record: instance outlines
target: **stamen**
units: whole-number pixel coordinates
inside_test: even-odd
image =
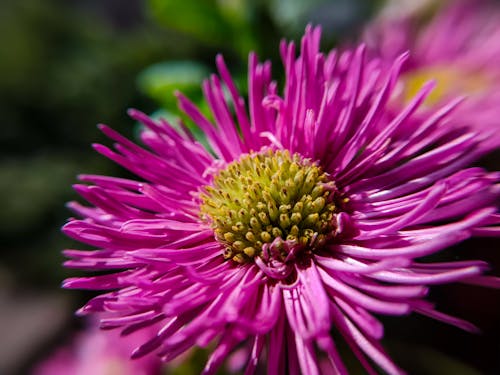
[[[210,224],[214,230],[216,239],[225,246],[224,258],[240,263],[245,263],[262,254],[263,244],[270,244],[278,238],[285,240],[312,251],[321,246],[334,235],[336,227],[335,214],[336,210],[335,197],[337,190],[334,184],[316,163],[297,154],[292,155],[286,150],[267,150],[260,153],[245,154],[214,175],[212,186],[203,187],[200,196],[202,203],[200,209],[200,218]],[[282,254],[283,260],[288,254]]]

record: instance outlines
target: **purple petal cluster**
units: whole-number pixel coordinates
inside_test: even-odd
[[[203,92],[211,111],[212,121],[182,94],[178,94],[179,108],[205,132],[210,151],[194,140],[189,131],[178,130],[163,119],[156,121],[133,109],[128,114],[145,126],[139,147],[105,125],[100,128],[115,143],[113,148],[95,144],[94,149],[138,176],[137,180],[83,174],[75,189],[91,206],[73,202],[68,205],[79,218],[71,219],[62,229],[68,236],[99,249],[87,251],[66,249],[67,267],[95,271],[108,271],[95,276],[72,278],[63,283],[68,288],[103,290],[102,294],[89,301],[79,312],[86,315],[106,311],[100,325],[105,328],[119,327],[124,335],[154,325],[160,328],[132,354],[136,358],[153,352],[168,362],[194,346],[213,348],[203,373],[213,375],[232,351],[247,347],[246,374],[264,366],[269,374],[317,374],[321,372],[348,374],[331,334],[342,336],[367,371],[375,375],[374,364],[389,374],[403,374],[380,345],[385,330],[376,315],[405,315],[416,312],[472,332],[477,329],[471,324],[436,310],[426,296],[431,285],[458,282],[498,287],[500,280],[482,274],[489,269],[484,261],[429,262],[421,260],[475,235],[498,236],[500,217],[497,212],[500,174],[468,166],[486,152],[479,137],[467,126],[448,121],[459,102],[455,101],[428,109],[421,106],[433,85],[427,84],[397,113],[391,104],[407,54],[396,57],[388,74],[380,60],[367,57],[363,46],[347,51],[319,52],[320,29],[308,27],[301,43],[298,57],[296,44],[282,42],[280,49],[286,80],[282,92],[272,77],[270,62],[260,63],[254,53],[249,56],[248,105],[238,91],[221,56],[216,61],[218,72],[203,83]],[[215,237],[213,225],[200,218],[200,193],[214,182],[214,175],[242,156],[262,152],[284,150],[317,163],[334,183],[341,199],[334,217],[334,232],[322,246],[311,249],[285,239],[266,246],[264,251],[250,261],[239,263],[223,257],[224,244]]]

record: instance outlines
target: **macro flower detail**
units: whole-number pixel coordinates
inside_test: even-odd
[[[248,154],[231,163],[223,170],[217,173],[211,186],[205,187],[205,192],[202,196],[201,212],[205,219],[211,221],[217,240],[226,245],[224,257],[242,263],[264,253],[267,258],[273,253],[280,253],[278,257],[286,263],[286,257],[294,255],[283,253],[283,241],[287,241],[296,249],[302,248],[310,251],[325,244],[328,238],[333,236],[335,228],[334,214],[336,207],[334,200],[335,185],[320,168],[296,154],[292,158],[288,151],[269,151],[261,153]]]
[[[457,282],[499,287],[499,280],[485,274],[489,266],[480,260],[419,261],[473,236],[498,236],[499,174],[468,166],[486,152],[479,137],[465,125],[459,127],[446,121],[459,102],[452,102],[433,109],[420,107],[433,87],[427,83],[400,111],[388,110],[406,55],[397,56],[388,75],[378,59],[366,58],[363,45],[354,50],[319,52],[320,30],[308,26],[297,57],[295,44],[282,42],[280,50],[285,70],[283,94],[272,79],[270,62],[259,63],[255,54],[249,56],[248,107],[237,89],[221,56],[216,61],[219,73],[204,82],[203,89],[213,122],[182,94],[178,94],[179,108],[205,132],[209,150],[195,140],[185,127],[174,127],[163,119],[156,121],[133,109],[129,115],[144,124],[140,147],[106,126],[99,127],[115,144],[113,149],[97,144],[94,149],[138,176],[137,180],[83,174],[74,189],[92,206],[72,202],[68,205],[79,217],[70,220],[63,229],[66,234],[99,250],[65,250],[68,267],[108,273],[65,280],[64,287],[107,291],[89,301],[78,313],[85,314],[105,313],[100,326],[120,329],[123,335],[154,326],[157,332],[133,352],[132,358],[154,353],[168,362],[194,346],[213,348],[203,373],[213,375],[234,350],[247,350],[246,374],[265,367],[269,374],[312,374],[325,373],[348,374],[331,332],[341,335],[368,372],[375,373],[374,364],[390,374],[404,373],[382,348],[383,326],[374,314],[391,315],[421,314],[475,332],[474,325],[439,311],[426,298],[430,285]]]

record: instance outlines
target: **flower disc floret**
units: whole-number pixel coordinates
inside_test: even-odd
[[[288,150],[266,150],[260,153],[245,154],[214,175],[212,185],[202,188],[201,218],[212,226],[217,240],[225,245],[224,257],[240,263],[244,263],[261,254],[264,244],[273,243],[277,238],[310,250],[314,249],[324,244],[327,238],[332,237],[336,227],[334,216],[336,209],[335,198],[335,185],[315,162],[296,154],[291,155]]]

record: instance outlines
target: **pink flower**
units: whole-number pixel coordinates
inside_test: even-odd
[[[161,361],[153,356],[145,357],[134,361],[130,360],[130,352],[139,344],[148,338],[149,334],[148,330],[140,331],[126,337],[120,337],[119,331],[102,331],[93,323],[87,329],[76,336],[70,346],[61,348],[50,357],[36,367],[33,373],[35,375],[120,375],[152,375],[161,373]]]
[[[448,120],[461,126],[468,125],[475,129],[485,141],[482,146],[492,149],[500,146],[500,128],[498,118],[498,108],[500,104],[500,20],[500,7],[489,0],[455,0],[441,6],[438,12],[426,23],[417,14],[395,18],[382,17],[367,28],[364,38],[371,50],[390,65],[397,56],[409,50],[410,55],[402,70],[401,79],[404,83],[402,97],[406,100],[411,99],[426,81],[432,80],[436,81],[436,87],[426,100],[427,105],[446,102],[462,94],[466,99]]]
[[[89,207],[73,202],[68,205],[81,219],[71,219],[62,230],[68,235],[100,250],[65,250],[68,267],[109,272],[103,275],[65,280],[64,287],[111,291],[90,300],[79,312],[85,314],[107,311],[102,327],[122,327],[124,334],[158,323],[161,329],[134,352],[133,358],[154,352],[167,362],[194,346],[206,347],[215,343],[203,373],[212,375],[233,351],[248,347],[246,374],[265,364],[269,374],[316,374],[327,366],[331,373],[347,374],[331,335],[332,329],[341,334],[368,372],[375,373],[369,359],[390,374],[402,374],[380,345],[384,327],[374,314],[399,316],[415,312],[475,332],[475,326],[439,311],[425,298],[430,285],[459,282],[498,287],[498,279],[482,275],[489,267],[481,261],[420,262],[419,258],[435,254],[474,235],[499,236],[496,202],[499,196],[499,174],[466,167],[485,152],[476,135],[464,127],[449,126],[447,119],[455,104],[413,115],[432,88],[427,84],[396,116],[387,107],[407,55],[396,58],[387,76],[377,60],[367,59],[363,47],[342,53],[332,51],[325,55],[319,52],[320,29],[307,28],[298,58],[294,43],[280,44],[286,79],[282,96],[271,76],[270,62],[259,63],[253,53],[249,59],[248,110],[220,56],[216,58],[220,78],[214,75],[202,85],[214,121],[204,116],[187,98],[178,94],[179,106],[205,133],[211,150],[204,149],[187,131],[177,131],[164,120],[154,121],[134,109],[128,113],[148,128],[142,134],[143,149],[104,125],[100,129],[115,142],[114,150],[99,144],[94,149],[140,177],[140,181],[93,175],[79,176],[86,185],[75,185],[77,192],[93,205]]]

